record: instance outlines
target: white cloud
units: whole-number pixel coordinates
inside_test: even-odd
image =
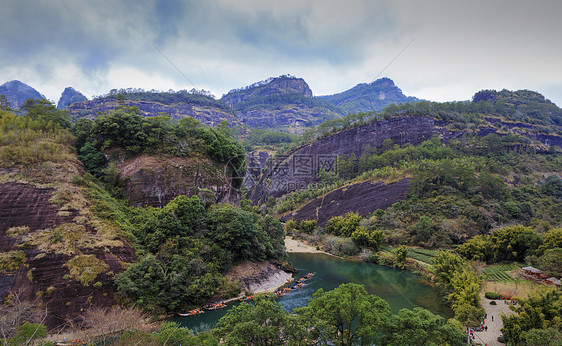
[[[191,89],[192,85],[183,77],[182,72],[198,87],[209,90],[217,95],[271,76],[289,73],[304,78],[316,95],[335,93],[372,80],[413,37],[413,43],[380,75],[392,78],[406,94],[434,100],[468,99],[477,91],[485,88],[508,89],[524,88],[553,93],[544,95],[562,105],[562,81],[557,72],[562,70],[562,47],[559,43],[559,15],[562,5],[556,1],[529,2],[520,0],[474,1],[467,2],[445,1],[292,0],[283,2],[258,0],[188,2],[151,0],[141,3],[104,1],[94,3],[82,1],[61,2],[5,1],[0,17],[0,46],[0,82],[19,78],[56,101],[65,86],[72,86],[89,96],[108,92],[112,88],[127,87]],[[180,69],[181,74],[158,52],[153,43]]]

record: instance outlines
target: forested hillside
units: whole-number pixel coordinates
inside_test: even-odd
[[[227,280],[224,275],[235,265],[250,260],[257,262],[268,260],[279,266],[285,261],[284,232],[280,223],[271,216],[256,214],[247,205],[244,209],[227,204],[216,204],[214,192],[205,186],[207,176],[220,170],[224,185],[231,187],[240,186],[244,173],[244,152],[242,147],[230,134],[226,125],[211,129],[192,119],[184,119],[177,124],[166,117],[144,118],[136,110],[123,105],[92,120],[82,119],[72,125],[68,115],[44,100],[28,103],[26,115],[21,116],[5,111],[1,112],[2,136],[1,156],[2,190],[2,226],[0,230],[2,258],[0,296],[16,312],[20,303],[47,306],[46,315],[40,311],[5,317],[43,323],[51,327],[71,321],[81,322],[83,311],[115,304],[116,296],[121,303],[128,302],[155,315],[165,315],[203,305],[213,299],[221,299],[237,295],[241,290],[235,283]],[[129,206],[123,175],[118,166],[110,163],[112,154],[117,150],[124,157],[188,158],[199,168],[197,180],[187,183],[189,192],[166,196],[161,208]],[[203,166],[215,170],[204,171]]]
[[[476,94],[472,102],[440,103],[421,102],[389,107],[379,113],[359,114],[325,123],[302,135],[307,143],[272,161],[274,166],[265,169],[260,179],[250,192],[250,198],[264,204],[269,196],[282,197],[270,204],[284,220],[306,221],[313,220],[329,232],[329,218],[341,217],[350,212],[360,212],[365,229],[383,231],[388,243],[440,247],[463,242],[478,234],[484,234],[495,228],[515,223],[533,227],[540,233],[560,224],[561,199],[558,190],[562,168],[562,143],[561,110],[538,94],[529,91],[503,92],[482,91]],[[288,173],[295,170],[295,158],[332,155],[335,165],[331,171],[318,166],[307,175],[279,174],[279,168],[286,164]],[[404,196],[396,190],[381,210],[379,199],[387,198],[380,189],[364,189],[359,202],[357,194],[333,193],[340,190],[351,190],[367,181],[391,184],[400,181],[408,187]],[[496,101],[483,100],[484,95],[496,97]]]

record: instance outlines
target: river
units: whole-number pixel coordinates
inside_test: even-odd
[[[316,290],[322,288],[326,291],[331,290],[344,283],[352,283],[363,284],[369,293],[378,295],[389,303],[393,314],[403,308],[412,309],[416,307],[423,307],[446,318],[452,317],[454,313],[446,306],[437,289],[423,278],[407,271],[356,261],[349,261],[322,254],[306,254],[294,253],[289,255],[291,263],[300,271],[293,275],[297,279],[310,271],[317,274],[306,282],[304,287],[292,290],[278,300],[287,311],[307,305],[308,301]],[[190,329],[196,333],[212,329],[220,318],[225,315],[228,310],[240,302],[229,303],[227,308],[214,311],[206,311],[203,315],[187,317],[177,317],[173,320]]]

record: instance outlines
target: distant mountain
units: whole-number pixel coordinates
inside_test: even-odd
[[[10,103],[13,109],[19,109],[24,102],[29,99],[42,99],[46,98],[36,90],[28,85],[17,80],[14,80],[7,82],[0,86],[0,95],[5,95],[7,99]]]
[[[67,87],[63,92],[58,102],[57,107],[59,109],[63,109],[67,107],[69,105],[76,102],[88,101],[87,97],[83,95],[83,94],[71,87]]]
[[[342,112],[336,107],[324,101],[314,98],[311,90],[306,82],[301,78],[285,75],[253,84],[244,88],[233,90],[222,97],[221,101],[232,108],[239,119],[247,126],[261,128],[271,128],[293,132],[302,132],[305,127],[316,125],[327,120],[343,116]]]
[[[405,96],[399,88],[394,83],[390,78],[381,78],[369,84],[363,83],[341,93],[324,96],[318,96],[317,98],[340,108],[345,114],[362,112],[379,111],[393,103],[398,104],[419,101],[416,97]]]
[[[73,119],[85,117],[91,119],[96,118],[100,112],[104,113],[116,108],[118,104],[117,98],[118,94],[123,95],[124,99],[123,104],[129,106],[138,108],[142,115],[147,116],[155,116],[166,114],[173,119],[179,119],[187,117],[191,117],[213,127],[222,121],[226,121],[232,125],[240,124],[238,120],[234,115],[230,107],[220,101],[215,99],[206,93],[200,92],[182,90],[175,92],[146,91],[139,89],[123,89],[121,90],[113,90],[107,95],[92,100],[79,102],[68,105],[65,109],[71,114]]]

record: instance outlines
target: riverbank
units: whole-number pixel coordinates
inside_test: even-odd
[[[305,242],[297,240],[290,236],[286,236],[285,241],[286,253],[321,253],[328,254],[328,253],[319,249],[315,246],[309,244]]]
[[[234,267],[227,273],[226,278],[230,281],[237,284],[243,293],[254,294],[272,292],[278,288],[292,281],[292,274],[269,262],[262,262],[260,263],[248,261]]]

